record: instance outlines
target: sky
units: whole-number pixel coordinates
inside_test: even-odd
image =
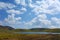
[[[52,28],[50,29],[56,28],[60,28],[60,0],[0,0],[0,25],[6,26],[10,26],[14,28],[28,29],[33,28]]]

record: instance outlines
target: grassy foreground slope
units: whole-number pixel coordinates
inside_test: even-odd
[[[53,34],[15,34],[11,33],[13,34],[9,33],[11,34],[7,33],[0,33],[0,40],[60,40],[60,35],[56,34],[52,35]]]

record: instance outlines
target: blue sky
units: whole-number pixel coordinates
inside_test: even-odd
[[[0,25],[9,26],[10,26],[14,28],[20,28],[24,29],[37,28],[52,28],[50,29],[55,28],[60,28],[60,0],[0,0]]]

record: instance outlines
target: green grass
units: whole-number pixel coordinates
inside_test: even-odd
[[[60,40],[60,35],[56,34],[52,35],[53,34],[43,34],[45,35],[41,34],[20,34],[8,33],[0,33],[0,40]]]
[[[0,40],[60,40],[60,34],[17,34],[13,32],[22,32],[19,30],[6,30],[0,29]],[[54,32],[54,30],[43,30],[49,32]],[[55,32],[60,32],[57,30],[55,30]],[[29,30],[24,30],[27,31],[31,31]],[[24,31],[23,29],[22,31]],[[32,30],[32,32],[33,32],[33,31]]]
[[[0,31],[0,40],[60,40],[60,34],[17,34],[13,32],[60,32],[60,29],[46,29],[42,30],[44,29],[40,30],[41,29],[37,30],[39,29],[35,30],[37,29],[32,30],[26,29],[18,29],[10,30],[1,28]]]

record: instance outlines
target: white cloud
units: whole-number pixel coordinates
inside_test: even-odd
[[[46,15],[44,14],[40,14],[40,15],[34,18],[30,21],[25,23],[25,25],[29,25],[28,26],[39,28],[37,27],[42,28],[46,28],[44,27],[48,28],[52,25],[50,20],[48,20]]]
[[[41,23],[48,26],[49,25],[50,26],[51,25],[51,21],[47,20],[41,20]]]
[[[24,24],[29,27],[30,26],[32,28],[36,28],[34,27],[39,28],[50,28],[51,25],[51,21],[49,20],[42,20],[40,21],[36,19],[35,21],[31,20],[33,21],[27,22]]]
[[[14,24],[15,22],[15,17],[14,19],[15,14],[11,14],[13,15],[8,15],[8,18],[5,18],[5,21],[8,23]]]
[[[33,28],[33,25],[34,27],[37,27],[37,28],[40,27],[40,28],[57,28],[58,27],[59,28],[60,27],[60,19],[56,17],[52,17],[51,20],[48,20],[48,18],[50,19],[46,14],[52,15],[52,16],[59,13],[60,12],[60,3],[59,0],[41,0],[41,1],[34,0],[36,1],[34,4],[33,0],[28,0],[28,4],[26,4],[26,0],[15,0],[16,5],[23,5],[23,7],[20,9],[19,10],[16,10],[11,8],[17,7],[14,4],[11,4],[11,3],[4,3],[4,2],[0,2],[0,9],[6,9],[9,8],[9,10],[6,11],[7,13],[9,13],[7,18],[5,18],[5,22],[7,22],[8,24],[10,24],[14,26],[14,25],[19,25],[20,26],[20,23],[22,26],[26,26],[24,27],[25,28],[25,27],[28,28],[28,27]],[[33,18],[31,21],[28,22],[25,22],[23,23],[23,22],[21,22],[21,19],[23,19],[21,17],[15,17],[15,15],[19,15],[27,11],[27,6],[33,9],[31,10],[30,11],[33,11],[31,13],[35,13],[35,15],[36,17]],[[2,23],[0,22],[0,24]],[[26,6],[26,5],[28,5]],[[28,10],[29,11],[29,10]],[[33,16],[33,15],[32,15]]]
[[[52,25],[51,27],[50,25],[50,29],[54,29],[58,27]]]
[[[59,0],[48,0],[36,1],[36,3],[32,3],[32,1],[33,0],[29,1],[30,2],[28,6],[31,8],[33,8],[32,12],[34,12],[35,13],[37,17],[33,18],[31,21],[26,23],[26,25],[31,26],[33,27],[35,24],[35,28],[36,27],[49,28],[57,28],[57,25],[59,29],[60,25],[60,19],[55,17],[52,17],[51,20],[48,20],[48,16],[46,14],[52,15],[59,14],[60,10],[60,4]]]
[[[38,15],[38,18],[43,20],[46,19],[47,19],[47,15],[45,14],[42,14]]]
[[[20,0],[16,0],[14,1],[18,4],[20,4]]]
[[[26,12],[27,10],[27,9],[23,7],[19,10],[22,12]]]
[[[19,17],[15,19],[15,20],[19,21],[17,20],[21,20],[21,17]]]
[[[15,14],[10,14],[12,15],[8,15],[8,18],[5,18],[5,22],[9,23],[10,24],[18,24],[21,19],[21,17],[15,17]]]
[[[46,13],[44,14],[49,14],[53,15],[58,13],[59,11],[60,13],[60,4],[59,0],[44,0],[40,1],[36,1],[36,3],[32,3],[34,4],[30,3],[30,7],[33,7],[32,13],[33,11],[35,14]]]
[[[20,4],[24,6],[26,6],[26,4],[25,0],[15,0],[16,4],[20,5]]]
[[[29,3],[29,7],[32,8],[36,7],[35,6],[34,4],[34,7],[32,3]]]
[[[14,14],[20,14],[22,13],[18,10],[12,9],[11,10],[7,10],[7,13]]]
[[[0,25],[3,25],[2,21],[0,21]]]
[[[11,9],[6,11],[7,13],[14,14],[22,14],[27,11],[27,9],[23,7],[19,10]]]
[[[55,17],[52,17],[51,19],[53,23],[58,24],[56,25],[60,25],[60,19]]]
[[[25,22],[25,25],[30,25],[30,26],[34,24],[32,23],[36,23],[36,19],[38,19],[36,17],[34,18],[30,21],[29,22]]]
[[[28,1],[28,5],[30,8],[34,8],[35,6],[35,5],[31,3],[34,1],[30,0]]]
[[[15,4],[8,3],[0,2],[0,9],[7,9],[7,8],[11,9],[17,6],[13,5]]]

